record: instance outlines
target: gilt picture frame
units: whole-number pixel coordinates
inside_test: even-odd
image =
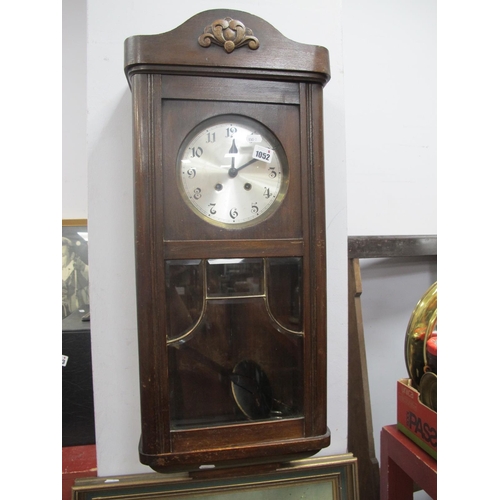
[[[288,498],[298,498],[306,500],[359,500],[357,468],[357,459],[349,454],[298,460],[278,465],[255,468],[253,474],[235,469],[229,471],[222,469],[203,470],[198,472],[163,474],[155,473],[124,476],[77,479],[73,488],[73,500],[93,500],[104,499],[137,500],[146,498],[150,500],[164,500],[186,498],[193,500],[277,500]]]

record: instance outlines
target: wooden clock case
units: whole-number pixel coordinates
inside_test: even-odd
[[[139,449],[141,462],[160,472],[284,461],[312,455],[330,444],[330,433],[326,423],[326,259],[324,203],[322,88],[330,78],[328,52],[325,48],[292,42],[259,17],[244,12],[222,9],[199,13],[172,31],[163,34],[132,36],[125,41],[125,72],[132,91],[134,135],[136,269],[142,434]],[[175,263],[221,259],[262,259],[267,270],[274,259],[297,259],[300,263],[300,335],[265,335],[251,304],[239,315],[239,327],[248,329],[239,343],[221,333],[208,341],[201,336],[197,350],[222,368],[216,377],[199,367],[196,380],[190,380],[189,365],[194,366],[199,362],[181,358],[180,350],[167,346],[175,308],[169,302],[166,268]],[[179,193],[175,173],[178,150],[188,133],[204,120],[220,114],[248,116],[269,128],[279,138],[288,159],[290,181],[285,199],[272,216],[251,227],[228,229],[209,224],[190,210]],[[177,403],[193,414],[189,406],[205,393],[208,403],[220,404],[223,414],[228,403],[218,399],[225,360],[233,364],[237,358],[250,358],[254,351],[272,379],[273,367],[291,370],[293,378],[283,379],[289,397],[298,401],[299,410],[283,418],[242,419],[176,426]],[[276,297],[280,297],[280,286],[290,288],[290,275],[285,268],[273,278]]]

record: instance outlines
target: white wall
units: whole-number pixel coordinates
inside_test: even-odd
[[[348,199],[348,231],[350,235],[404,235],[437,234],[436,206],[437,200],[436,165],[437,63],[436,0],[343,0],[342,18],[345,79],[347,181]]]
[[[231,2],[231,8],[249,11],[271,22],[286,36],[297,41],[326,46],[330,52],[332,78],[325,90],[325,136],[328,244],[329,349],[329,422],[334,444],[323,453],[342,453],[346,445],[346,350],[347,321],[346,278],[346,235],[364,234],[436,234],[435,181],[435,1],[344,0],[342,12],[339,1],[313,0],[291,10],[283,10],[283,2]],[[93,354],[99,475],[109,475],[149,471],[138,463],[137,445],[140,432],[134,285],[131,97],[123,72],[123,41],[127,36],[169,31],[199,11],[225,6],[216,2],[195,1],[185,5],[149,0],[141,2],[88,0],[88,55],[86,84],[84,62],[73,66],[63,104],[76,123],[87,119],[88,209],[90,241]],[[362,296],[376,438],[380,427],[396,419],[386,400],[393,396],[394,379],[404,376],[402,346],[407,317],[416,300],[435,277],[435,269],[427,262],[368,261],[363,263],[364,292]],[[63,218],[86,217],[84,204],[75,200],[86,196],[80,168],[65,160],[63,168],[64,189]],[[75,61],[83,61],[81,47],[85,18],[81,8],[85,0],[67,0],[63,25],[74,21],[77,26],[62,33]],[[85,134],[81,127],[69,130],[63,141],[73,149],[85,147]],[[88,116],[84,118],[82,108],[69,110],[76,102],[68,98],[70,91],[82,98],[81,87],[87,85]]]
[[[86,54],[87,50],[86,31],[86,0],[63,0],[62,5],[62,103],[62,206],[64,219],[86,219],[88,215],[87,190],[87,167],[86,134],[87,127],[86,114]]]

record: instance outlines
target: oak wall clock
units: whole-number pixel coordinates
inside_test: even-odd
[[[125,40],[125,72],[132,91],[134,132],[136,264],[142,435],[140,442],[140,461],[161,472],[281,461],[310,456],[330,444],[330,433],[326,424],[326,264],[324,202],[322,90],[329,78],[329,60],[326,48],[292,42],[261,18],[235,10],[210,10],[196,15],[174,30],[160,35],[136,35]]]

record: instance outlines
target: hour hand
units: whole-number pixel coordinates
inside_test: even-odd
[[[235,166],[235,157],[238,153],[238,150],[236,146],[235,139],[233,139],[231,148],[230,149],[227,155],[231,157],[231,166],[229,170],[229,175],[233,178],[236,174],[235,172],[233,176],[232,173],[236,171]]]

